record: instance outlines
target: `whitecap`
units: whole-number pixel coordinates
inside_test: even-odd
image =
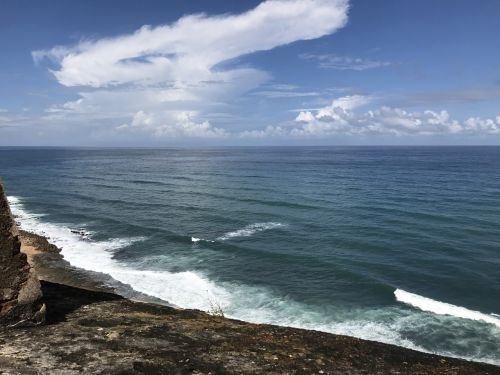
[[[115,251],[139,241],[145,241],[144,237],[119,238],[102,241],[94,241],[83,237],[79,232],[64,225],[44,222],[40,221],[37,215],[32,215],[24,209],[19,199],[14,197],[8,197],[12,213],[17,216],[23,229],[49,238],[50,242],[62,249],[61,254],[71,265],[85,270],[107,274],[111,276],[116,280],[131,286],[136,291],[155,297],[182,307],[209,310],[211,302],[227,300],[229,293],[203,276],[193,272],[181,272],[173,273],[165,271],[137,270],[114,259],[113,255]]]
[[[500,327],[500,319],[494,317],[494,316],[465,308],[447,303],[438,301],[425,297],[416,294],[410,293],[400,289],[396,289],[394,293],[395,296],[398,301],[412,306],[421,310],[434,313],[440,315],[448,315],[460,318],[486,322]]]
[[[212,243],[216,241],[201,238],[193,237],[191,237],[192,244],[193,243],[204,242],[208,242]]]
[[[223,241],[234,238],[241,237],[248,237],[258,232],[283,227],[286,225],[278,222],[265,222],[263,223],[255,223],[248,225],[241,229],[234,231],[228,232],[221,236],[216,239],[220,241]]]
[[[406,336],[406,330],[419,324],[431,327],[426,321],[433,320],[420,312],[395,307],[375,309],[360,308],[353,310],[326,310],[321,307],[308,305],[283,296],[278,295],[266,288],[214,281],[205,275],[195,271],[172,272],[160,270],[135,269],[133,265],[122,263],[112,257],[114,252],[137,241],[143,241],[143,237],[112,239],[105,241],[86,240],[64,225],[42,222],[38,216],[25,211],[20,200],[9,197],[13,213],[19,217],[23,229],[50,237],[50,241],[62,249],[62,254],[73,266],[96,272],[106,273],[115,279],[130,286],[137,291],[152,296],[181,307],[198,309],[208,311],[214,303],[220,305],[227,317],[245,320],[250,322],[282,325],[353,336],[397,345],[427,352],[428,348],[418,345]],[[414,304],[422,310],[431,308],[427,300],[438,303],[441,312],[453,312],[459,307],[427,299],[398,289],[394,293],[400,302]],[[230,232],[220,237],[233,238],[242,235],[251,235],[258,231],[280,227],[284,225],[280,223],[256,223],[235,232]],[[498,364],[498,358],[493,358],[478,351],[475,355],[460,357]],[[193,243],[206,240],[192,236]],[[465,311],[488,317],[484,314],[465,309]],[[477,344],[477,340],[472,338],[469,346]],[[451,352],[439,352],[445,355],[456,355]]]

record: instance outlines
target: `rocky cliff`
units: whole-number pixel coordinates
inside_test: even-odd
[[[0,177],[0,326],[7,327],[28,326],[37,325],[43,323],[45,319],[45,306],[42,301],[42,295],[40,283],[27,261],[26,255],[20,252],[20,242],[18,236],[18,232],[10,211],[8,203],[4,191],[2,181]]]
[[[42,287],[48,308],[47,324],[34,328],[7,330],[0,334],[0,374],[44,375],[48,374],[123,375],[179,374],[216,375],[243,374],[328,374],[359,375],[363,374],[460,375],[500,374],[499,367],[422,353],[394,346],[324,333],[276,326],[252,324],[210,315],[196,310],[181,310],[170,307],[131,301],[109,293],[95,292],[42,281]]]

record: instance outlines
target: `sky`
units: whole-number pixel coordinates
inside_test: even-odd
[[[500,1],[496,0],[269,0],[265,1],[95,0],[0,0],[0,146],[117,146],[324,145],[500,145]]]

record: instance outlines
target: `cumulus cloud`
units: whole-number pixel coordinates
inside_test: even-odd
[[[312,111],[301,111],[295,119],[294,124],[279,126],[269,126],[262,130],[247,131],[240,134],[241,137],[263,138],[268,137],[287,137],[304,138],[325,137],[337,135],[382,135],[401,136],[451,134],[477,135],[494,134],[500,134],[500,115],[493,119],[485,119],[472,117],[463,121],[453,120],[448,112],[443,110],[438,112],[429,110],[418,112],[409,112],[399,108],[383,107],[374,110],[362,111],[355,110],[370,103],[370,97],[355,95],[339,98],[332,101],[331,105]]]
[[[159,118],[156,114],[140,111],[135,113],[130,124],[123,124],[117,127],[117,131],[128,132],[145,131],[159,136],[180,137],[216,138],[224,138],[229,135],[224,129],[213,127],[208,121],[196,122],[196,113],[187,111],[175,113],[173,121]]]
[[[174,23],[157,27],[145,26],[130,34],[96,40],[85,40],[73,46],[58,46],[48,50],[33,51],[32,55],[36,63],[40,64],[47,60],[57,65],[51,72],[60,84],[69,87],[78,87],[80,96],[77,100],[48,108],[48,112],[61,116],[86,113],[92,118],[117,116],[131,118],[142,111],[164,119],[148,127],[155,134],[171,135],[160,124],[178,122],[179,129],[189,123],[179,118],[179,113],[196,113],[199,118],[212,111],[221,112],[220,108],[247,92],[257,88],[271,78],[268,73],[254,68],[235,66],[234,59],[257,51],[265,51],[297,41],[314,39],[334,32],[345,25],[347,18],[348,0],[269,0],[244,13],[213,16],[202,14],[184,16]],[[308,96],[316,93],[283,93],[277,89],[274,93],[270,91],[260,94],[269,97]],[[204,134],[213,135],[210,130]],[[234,63],[223,65],[230,60]]]
[[[317,62],[320,68],[343,70],[352,70],[361,71],[365,70],[386,67],[394,64],[388,61],[382,61],[356,57],[344,56],[340,56],[332,54],[301,54],[299,57],[306,60],[312,60]]]

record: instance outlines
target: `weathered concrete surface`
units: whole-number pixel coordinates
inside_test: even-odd
[[[33,328],[0,331],[0,373],[5,374],[465,374],[500,374],[500,368],[493,366],[426,354],[390,345],[318,332],[267,325],[258,325],[212,316],[195,310],[181,310],[149,303],[134,302],[112,294],[85,290],[42,281],[42,286],[47,306],[47,324]]]
[[[20,252],[20,243],[16,226],[13,220],[3,188],[2,182],[0,178],[0,326],[14,327],[19,326],[29,326],[41,324],[44,320],[45,316],[45,307],[42,301],[42,294],[39,281],[27,261],[26,255]]]

